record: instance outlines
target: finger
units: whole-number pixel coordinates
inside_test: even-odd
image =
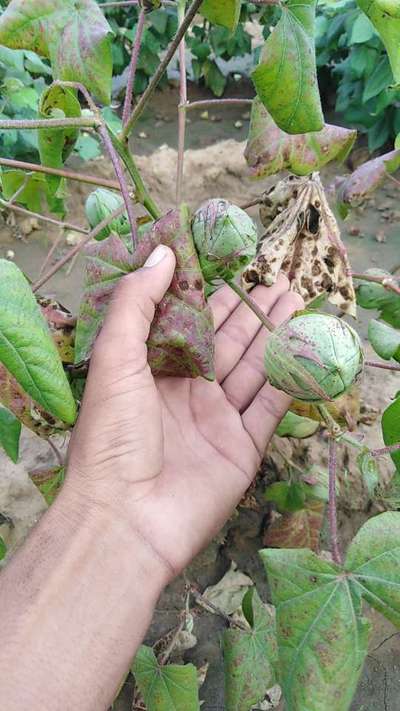
[[[262,328],[237,365],[223,382],[222,386],[227,398],[239,412],[243,412],[250,404],[257,393],[264,384],[266,379],[264,364],[264,355],[266,343],[269,335],[266,329]],[[297,310],[304,308],[304,303],[301,297],[293,292],[286,292],[280,298],[270,313],[270,318],[274,324],[278,325],[287,319]]]
[[[130,363],[130,369],[138,371],[145,368],[147,361],[147,351],[146,344],[156,307],[161,301],[171,282],[175,266],[175,257],[171,249],[163,245],[159,245],[152,253],[142,268],[121,279],[113,294],[100,335],[97,339],[91,363],[91,372],[95,368],[100,371],[100,378],[104,378],[104,368],[111,368],[115,370],[121,364]]]
[[[260,457],[264,456],[265,449],[276,428],[288,409],[292,400],[289,396],[282,392],[277,390],[267,382],[259,391],[253,402],[243,414],[242,417],[243,426],[249,434],[253,441]]]
[[[215,331],[217,331],[224,322],[241,302],[239,297],[228,285],[222,287],[211,296],[208,300],[212,310],[213,314]]]
[[[260,330],[265,330],[257,317],[246,304],[240,303],[216,333],[216,355],[215,359],[217,379],[220,382],[225,379],[238,363]],[[276,283],[272,287],[258,286],[252,290],[251,295],[267,316],[279,300],[289,289],[289,282],[286,276],[282,274],[278,278]]]

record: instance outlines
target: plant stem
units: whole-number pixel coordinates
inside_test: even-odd
[[[64,235],[64,227],[60,227],[58,234],[47,254],[45,259],[42,264],[39,273],[39,278],[41,277],[51,260],[53,255],[60,244]]]
[[[97,128],[99,124],[97,118],[85,117],[77,117],[75,118],[53,119],[44,119],[0,120],[0,130],[14,130],[18,129],[29,130],[49,128]]]
[[[128,149],[117,136],[113,133],[111,129],[108,129],[111,140],[115,148],[125,165],[133,181],[136,188],[136,200],[142,204],[153,218],[157,219],[161,216],[161,212],[157,205],[154,202],[145,185],[132,155]]]
[[[338,564],[342,564],[342,558],[338,541],[337,516],[336,483],[337,461],[337,442],[332,436],[329,441],[329,493],[328,512],[330,531],[331,545],[331,549],[333,560]]]
[[[264,313],[252,297],[238,284],[236,282],[227,280],[226,283],[240,298],[253,312],[261,322],[266,329],[271,332],[275,330],[275,326],[272,322]]]
[[[400,365],[396,365],[388,363],[384,363],[373,361],[365,361],[365,365],[367,366],[374,367],[381,369],[383,369],[398,372],[400,371]]]
[[[186,110],[200,109],[210,107],[228,106],[243,105],[253,105],[253,99],[239,98],[227,98],[225,99],[216,99],[202,100],[190,102],[186,104]]]
[[[377,457],[396,452],[400,450],[400,443],[396,443],[398,444],[391,445],[386,447],[373,450],[370,451],[370,455],[373,457]]]
[[[129,69],[127,85],[123,110],[122,121],[124,126],[127,124],[132,107],[133,97],[133,91],[136,74],[138,59],[140,51],[145,23],[145,9],[141,8],[136,29],[136,33],[132,51],[131,60]]]
[[[336,421],[332,416],[326,406],[322,402],[316,406],[322,418],[326,425],[331,437],[335,438],[339,437],[343,434],[341,429],[339,425]]]
[[[139,6],[139,0],[121,0],[115,1],[107,2],[99,4],[100,8],[116,8],[128,6]],[[161,4],[167,6],[176,7],[176,3],[172,0],[161,0]]]
[[[239,207],[241,207],[241,209],[246,210],[250,208],[259,205],[261,202],[262,204],[262,197],[257,197],[250,201],[249,201]]]
[[[186,133],[186,116],[187,94],[186,59],[186,49],[185,36],[183,36],[179,46],[180,92],[180,103],[178,107],[178,156],[177,171],[176,194],[176,202],[178,207],[182,199],[183,176],[184,166],[185,143]],[[186,0],[178,0],[178,22],[181,27],[185,16]]]
[[[211,611],[224,619],[227,624],[231,627],[233,626],[248,632],[248,627],[238,621],[233,620],[226,613],[211,602],[206,599],[192,584],[189,589],[190,589],[190,593],[194,598],[197,604],[207,611]]]
[[[34,293],[39,289],[78,253],[82,250],[84,246],[93,239],[116,218],[120,216],[125,211],[125,206],[123,204],[109,215],[90,232],[84,239],[62,258],[42,277],[33,285],[32,290]]]
[[[356,273],[352,272],[353,279],[362,280],[367,282],[376,283],[381,285],[385,288],[392,291],[400,296],[400,287],[394,277],[382,277],[370,275],[366,275],[361,273]]]
[[[58,463],[60,467],[64,467],[65,463],[61,453],[54,443],[52,442],[50,438],[48,438],[47,441],[49,445],[53,451],[57,459]]]
[[[47,216],[37,213],[28,210],[17,205],[11,204],[4,200],[0,198],[0,206],[10,210],[14,212],[52,224],[58,226],[68,229],[70,229],[83,234],[88,234],[89,230],[68,222],[63,222]]]
[[[0,157],[0,165],[11,168],[52,175],[56,175],[68,179],[84,183],[108,188],[119,191],[120,187],[118,182],[94,176],[87,175],[63,169],[56,169],[41,165],[3,158]]]
[[[156,72],[151,80],[142,96],[129,118],[119,138],[123,141],[128,137],[137,121],[142,114],[149,100],[153,94],[176,51],[180,43],[196,14],[203,0],[193,0],[193,1],[184,19],[177,32]]]

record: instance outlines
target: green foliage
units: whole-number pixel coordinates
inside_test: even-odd
[[[306,485],[296,482],[291,483],[282,481],[278,481],[268,486],[265,492],[265,499],[268,501],[273,502],[280,513],[291,512],[297,511],[303,509],[305,505],[306,495],[305,491]]]
[[[358,0],[358,4],[361,9],[366,15],[376,29],[383,42],[386,49],[393,75],[396,84],[400,84],[400,54],[399,50],[400,42],[400,15],[396,18],[396,14],[392,14],[382,9],[379,0]]]
[[[76,415],[75,403],[57,351],[39,307],[27,281],[18,268],[12,263],[6,260],[0,260],[0,361],[15,378],[22,387],[39,405],[56,418],[72,424]]]
[[[38,489],[44,498],[49,507],[54,501],[62,487],[65,479],[65,467],[57,466],[46,469],[30,472],[30,477],[32,481]]]
[[[197,670],[191,663],[184,666],[172,665],[161,666],[151,648],[142,645],[137,653],[131,670],[135,677],[137,685],[146,705],[147,711],[199,711],[200,707],[198,695]]]
[[[382,430],[384,442],[386,446],[390,446],[400,442],[400,396],[396,400],[387,407],[382,416]],[[391,454],[392,459],[396,467],[398,473],[400,473],[400,450]]]
[[[293,412],[289,411],[281,421],[276,430],[275,434],[282,437],[293,437],[303,439],[315,434],[319,427],[319,422],[307,417],[300,416]]]
[[[368,329],[368,337],[371,344],[377,354],[382,358],[386,360],[391,360],[392,358],[398,362],[400,362],[400,332],[382,322],[375,320],[371,320]]]
[[[0,561],[3,560],[7,552],[7,548],[5,543],[2,537],[0,535]]]
[[[251,73],[258,95],[279,128],[288,133],[295,134],[321,130],[324,124],[317,79],[314,40],[314,27],[316,0],[309,0],[299,5],[296,0],[289,0],[282,8],[282,15],[274,30],[268,38],[262,51],[259,66]]]
[[[18,460],[19,456],[19,446],[21,430],[21,422],[8,410],[6,408],[0,407],[0,444],[11,459],[15,464]]]
[[[233,628],[226,630],[223,637],[223,644],[225,679],[225,705],[226,711],[249,711],[254,705],[263,700],[268,689],[273,685],[275,680],[274,665],[277,661],[276,654],[275,622],[271,614],[261,600],[255,588],[251,588],[246,594],[243,601],[243,611],[249,626],[248,630]]]
[[[204,0],[200,8],[200,11],[203,16],[213,24],[225,26],[229,31],[234,31],[238,25],[241,8],[241,0],[226,0],[222,3],[218,0]]]
[[[366,309],[377,309],[379,312],[379,318],[395,328],[400,328],[400,296],[396,293],[384,287],[382,284],[364,281],[360,281],[356,291],[357,303],[362,307]],[[384,270],[375,268],[366,270],[365,274],[370,276],[391,279],[392,275]]]

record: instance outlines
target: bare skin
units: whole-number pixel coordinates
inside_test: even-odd
[[[2,708],[15,711],[30,707],[30,711],[99,711],[107,708],[147,629],[160,592],[214,536],[229,517],[255,475],[268,442],[291,400],[264,382],[263,353],[267,334],[257,319],[226,286],[211,299],[215,322],[217,381],[174,379],[154,379],[147,364],[146,342],[155,307],[169,286],[174,267],[174,254],[165,246],[153,253],[153,261],[161,260],[123,279],[117,291],[94,351],[82,410],[70,444],[67,483],[54,505],[1,575],[0,616],[2,643],[0,650],[0,697]],[[273,288],[258,287],[251,293],[265,312],[277,324],[304,306],[300,297],[288,291],[287,279],[281,276]]]

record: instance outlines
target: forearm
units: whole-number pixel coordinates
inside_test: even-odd
[[[147,630],[159,594],[167,579],[166,572],[141,540],[136,538],[129,524],[111,516],[109,511],[79,504],[76,496],[67,486],[53,506],[45,515],[23,547],[0,576],[0,621],[1,631],[0,664],[0,707],[12,711],[28,708],[32,711],[100,711],[107,708]]]

